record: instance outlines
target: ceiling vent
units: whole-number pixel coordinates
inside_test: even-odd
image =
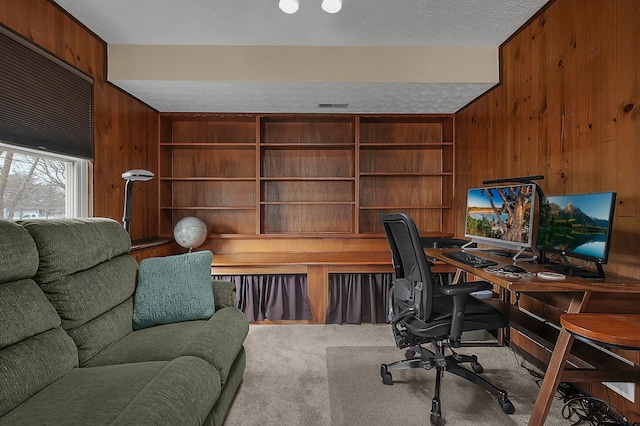
[[[321,109],[344,109],[348,108],[349,104],[347,103],[318,103],[318,108]]]

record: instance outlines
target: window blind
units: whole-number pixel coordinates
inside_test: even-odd
[[[90,78],[20,37],[0,27],[0,140],[19,146],[89,159],[93,158],[92,91],[93,82]]]

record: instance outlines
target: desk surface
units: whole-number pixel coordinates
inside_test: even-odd
[[[616,293],[640,293],[640,280],[631,279],[607,274],[604,279],[583,278],[567,276],[565,280],[548,280],[537,277],[531,278],[511,278],[495,275],[480,268],[474,268],[444,256],[445,251],[455,251],[460,249],[435,249],[429,248],[424,250],[427,256],[456,267],[509,290],[514,291],[533,293],[538,292],[582,292],[586,291]],[[493,255],[485,251],[473,253],[498,262],[498,267],[514,263],[510,258]],[[543,265],[527,262],[518,262],[518,265],[530,272],[548,271]]]

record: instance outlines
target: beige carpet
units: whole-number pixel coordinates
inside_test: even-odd
[[[365,392],[376,394],[380,392],[401,392],[400,372],[394,372],[394,386],[382,385],[379,374],[379,363],[395,361],[403,356],[403,351],[395,348],[389,325],[252,325],[245,343],[247,354],[247,366],[242,384],[226,419],[225,426],[279,426],[283,425],[320,426],[358,425],[349,419],[345,422],[332,412],[361,412],[366,409],[360,404],[369,402],[356,396]],[[518,425],[526,426],[538,389],[535,379],[521,366],[519,358],[507,348],[474,348],[473,352],[479,355],[488,377],[498,365],[505,365],[499,370],[510,372],[501,379],[510,382],[504,386],[516,408],[516,413],[506,417]],[[350,369],[369,384],[357,385],[359,393],[351,391],[341,398],[339,409],[336,404],[336,381],[331,378],[337,370],[332,367],[339,356],[356,352],[356,363],[364,362],[368,364],[360,369]],[[418,378],[407,379],[414,383],[419,401],[424,400],[427,418],[415,419],[412,413],[420,404],[410,404],[391,422],[373,419],[366,425],[429,424],[428,414],[433,390],[432,381],[433,371],[413,371],[427,382],[423,388]],[[476,406],[461,411],[461,417],[470,413],[474,425],[501,425],[476,411]],[[561,418],[559,401],[553,408],[545,426],[570,425],[574,423]],[[478,395],[487,399],[486,409],[494,410],[504,416],[491,395]],[[443,410],[446,417],[452,408],[451,397],[443,397]],[[475,386],[464,383],[458,393],[465,395],[476,391]],[[455,376],[445,374],[443,386],[449,386]],[[449,421],[446,426],[465,425]]]
[[[401,418],[406,425],[421,425],[428,424],[435,382],[435,370],[402,370],[393,372],[394,385],[383,385],[379,374],[380,364],[402,359],[403,352],[394,347],[328,347],[327,352],[328,376],[331,418],[332,424],[350,425],[393,424]],[[441,398],[443,416],[447,424],[459,426],[492,425],[516,425],[511,416],[504,413],[495,399],[486,391],[452,374],[445,373],[442,381]],[[485,369],[483,376],[497,387],[508,390],[509,397],[519,411],[527,410],[529,404],[521,402],[535,398],[536,387],[528,372],[520,367],[509,349],[496,347],[486,348],[460,348],[459,353],[476,354]]]

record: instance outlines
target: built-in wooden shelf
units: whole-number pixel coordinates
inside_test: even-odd
[[[206,221],[210,235],[309,235],[365,235],[384,236],[379,213],[402,210],[412,215],[421,232],[453,233],[454,144],[453,140],[454,122],[452,115],[398,115],[242,114],[160,114],[160,235],[170,236],[177,221],[186,216],[197,216]]]

